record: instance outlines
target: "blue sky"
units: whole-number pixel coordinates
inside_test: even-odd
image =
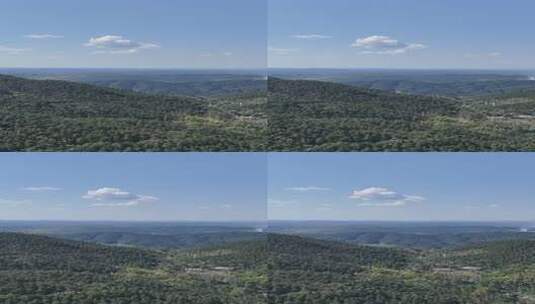
[[[452,220],[491,221],[510,220],[535,221],[534,201],[535,193],[535,154],[529,153],[269,153],[100,153],[3,153],[0,158],[0,220],[127,220],[150,221],[228,221],[271,220],[402,220],[439,221]]]
[[[106,153],[87,154],[67,153],[4,153],[0,159],[0,220],[119,220],[164,221],[198,220],[203,221],[233,221],[266,220],[266,154],[186,153],[144,153],[128,154]]]
[[[269,0],[269,67],[298,67],[302,68],[325,67],[352,68],[424,68],[535,69],[535,40],[533,36],[533,14],[535,2],[528,0],[505,1],[501,0],[402,0],[371,0],[365,1],[343,0]]]
[[[82,1],[62,0],[25,0],[11,1],[5,0],[1,2],[0,19],[0,67],[84,67],[119,68],[264,68],[266,64],[266,35],[267,5],[266,0],[234,0],[230,1],[210,0],[115,0],[111,1],[101,0]]]
[[[272,219],[295,220],[416,220],[424,221],[451,220],[485,221],[496,220],[535,220],[534,202],[535,194],[535,154],[503,153],[347,153],[276,153],[269,155],[268,217]]]

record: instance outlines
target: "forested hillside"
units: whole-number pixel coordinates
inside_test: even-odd
[[[16,233],[0,233],[0,303],[11,304],[101,303],[148,304],[207,304],[237,304],[264,303],[265,297],[266,272],[264,266],[265,242],[260,240],[241,245],[235,245],[183,251],[153,251],[98,245],[39,236]]]
[[[70,82],[50,80],[31,80],[8,76],[0,76],[0,151],[237,151],[260,150],[264,147],[265,118],[262,113],[249,114],[249,108],[261,109],[266,97],[259,93],[226,98],[222,101],[201,98],[149,95]],[[226,104],[232,109],[227,112]],[[240,105],[237,110],[235,104]]]
[[[319,303],[406,304],[404,303],[419,304],[425,303],[439,304],[460,303],[467,304],[480,303],[484,304],[527,303],[535,303],[535,264],[530,254],[535,248],[532,241],[521,240],[482,244],[478,246],[459,249],[429,250],[417,250],[380,247],[357,246],[303,238],[271,235],[268,238],[270,276],[270,303],[305,303],[310,304]]]
[[[81,241],[92,242],[111,245],[131,246],[153,248],[167,249],[172,248],[186,248],[199,247],[213,245],[219,245],[232,242],[251,240],[255,240],[261,237],[262,233],[242,232],[234,231],[236,232],[188,233],[166,234],[108,231],[104,232],[91,232],[81,233],[59,234],[57,236],[63,238]]]
[[[293,236],[273,234],[254,240],[182,250],[153,250],[100,245],[18,233],[0,233],[0,302],[8,304],[89,303],[171,304],[202,303],[240,304],[261,303],[286,304],[307,303],[420,304],[479,303],[492,304],[535,303],[535,260],[532,254],[535,249],[535,240],[507,240],[457,248],[420,250],[358,245]]]
[[[530,151],[535,150],[535,138],[532,134],[535,123],[534,117],[520,116],[535,104],[535,100],[524,97],[523,101],[508,99],[514,106],[508,105],[508,116],[499,115],[505,106],[491,101],[496,98],[489,96],[469,99],[433,96],[400,94],[355,87],[334,83],[304,80],[284,80],[270,77],[268,84],[269,99],[268,106],[269,133],[268,145],[270,150],[295,151]]]
[[[320,81],[269,79],[268,98],[264,91],[253,90],[245,93],[215,97],[186,97],[171,95],[152,95],[57,80],[32,80],[0,75],[0,151],[324,151],[535,151],[535,94],[528,90],[510,92],[506,94],[475,97],[448,97],[402,94]]]

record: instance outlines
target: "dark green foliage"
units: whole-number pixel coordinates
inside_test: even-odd
[[[520,114],[529,113],[535,103],[534,99],[524,100],[516,105],[518,112],[509,112],[507,117],[499,116],[490,97],[482,97],[478,100],[443,97],[397,94],[327,82],[270,78],[268,84],[268,119],[269,125],[268,146],[270,150],[281,151],[530,151],[535,150],[534,121],[528,117],[519,117]]]
[[[195,233],[185,233],[168,235],[164,234],[132,233],[134,232],[117,232],[108,231],[104,232],[93,232],[65,234],[57,235],[60,237],[74,240],[99,243],[113,245],[121,245],[154,248],[185,248],[223,244],[233,242],[258,239],[261,234],[248,232],[228,232],[206,233],[199,232]]]
[[[420,250],[366,246],[270,233],[254,240],[183,250],[148,250],[107,246],[18,233],[0,233],[0,303],[33,303],[37,304],[76,303],[204,304],[209,303],[234,304],[266,303],[275,304],[355,303],[438,304],[463,303],[500,304],[533,303],[535,292],[535,241],[517,240],[493,242],[458,249]]]
[[[44,236],[28,235],[13,233],[0,233],[0,242],[2,246],[0,258],[0,271],[13,270],[26,271],[30,270],[84,272],[105,273],[113,272],[121,267],[126,266],[154,268],[158,263],[158,255],[150,252],[125,248],[114,248],[85,243],[55,239]]]
[[[113,247],[18,233],[0,233],[0,303],[33,303],[38,304],[73,303],[176,304],[244,304],[264,302],[265,280],[263,240],[252,241],[244,246],[234,246],[181,251],[152,251],[129,248]]]
[[[8,76],[0,76],[0,151],[237,151],[260,150],[264,145],[264,134],[265,124],[256,117],[252,119],[245,119],[238,113],[225,112],[224,105],[210,106],[214,101],[198,98],[147,95],[62,81],[44,80],[30,80]],[[256,107],[262,97],[260,93],[236,98],[231,100],[241,103],[243,109],[247,109],[250,102]]]
[[[352,303],[381,304],[385,303],[438,304],[463,303],[468,304],[479,303],[484,304],[533,303],[535,291],[535,261],[530,254],[534,249],[533,241],[522,240],[497,242],[461,249],[431,250],[419,251],[380,247],[353,246],[339,243],[294,237],[271,235],[268,238],[269,257],[270,303],[290,304],[301,303],[311,304],[318,303]],[[477,268],[490,263],[501,268]]]
[[[385,267],[397,269],[407,265],[409,260],[409,255],[402,250],[367,246],[356,246],[343,243],[304,238],[297,236],[293,236],[273,234],[268,234],[268,246],[270,254],[273,258],[273,267],[276,269],[291,270],[308,269],[314,271],[327,272],[352,273],[360,270],[364,267]]]
[[[456,256],[455,261],[458,263],[468,264],[489,269],[497,269],[514,266],[518,266],[522,267],[528,265],[535,265],[535,240],[505,240],[468,247],[458,251],[455,255]]]

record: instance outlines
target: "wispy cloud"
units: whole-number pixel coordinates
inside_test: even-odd
[[[117,207],[120,206],[136,206],[142,203],[147,203],[154,202],[160,200],[156,197],[147,195],[143,195],[135,194],[130,192],[124,191],[118,188],[107,187],[103,187],[95,190],[89,190],[83,197],[84,199],[100,201],[91,205],[96,207],[103,206]]]
[[[0,53],[3,53],[11,55],[17,55],[26,52],[31,51],[31,49],[25,48],[15,48],[2,45],[0,45]]]
[[[208,57],[223,56],[228,57],[233,56],[233,53],[231,52],[215,53],[217,52],[203,52],[198,55],[201,57]]]
[[[36,187],[34,186],[32,187],[26,187],[22,188],[23,190],[28,191],[38,192],[49,191],[58,191],[62,190],[62,188],[46,186],[40,186]]]
[[[351,46],[355,48],[360,49],[362,54],[386,54],[391,55],[402,54],[412,50],[416,50],[426,48],[426,46],[422,44],[418,43],[405,43],[387,36],[374,35],[368,37],[358,38]]]
[[[269,207],[281,208],[291,206],[298,204],[298,202],[294,200],[286,200],[272,199],[268,199],[268,203],[267,201]]]
[[[316,40],[329,39],[333,37],[328,35],[314,34],[298,34],[296,35],[292,35],[291,37],[293,38],[305,40]]]
[[[13,207],[22,206],[31,205],[31,202],[27,200],[16,200],[4,199],[0,198],[0,206],[9,206]]]
[[[334,208],[333,204],[329,203],[323,203],[314,209],[319,212],[326,212],[334,210]]]
[[[287,48],[273,47],[269,46],[271,47],[268,47],[268,51],[276,55],[288,55],[292,53],[298,52],[298,49],[291,48]]]
[[[382,206],[386,207],[390,206],[394,207],[397,206],[404,206],[409,203],[416,202],[420,202],[425,200],[425,198],[421,196],[415,195],[409,195],[396,192],[383,187],[370,187],[364,189],[354,190],[349,197],[352,199],[360,200],[359,206],[376,207]]]
[[[25,38],[34,39],[58,39],[63,38],[65,37],[61,35],[47,34],[27,34],[29,35],[24,35]]]
[[[502,56],[502,53],[500,52],[491,52],[487,53],[468,53],[463,56],[466,58],[497,58]]]
[[[88,47],[92,47],[96,49],[95,53],[102,54],[129,54],[136,53],[142,50],[149,49],[159,48],[160,46],[154,43],[150,43],[138,42],[127,39],[122,36],[116,35],[107,35],[103,36],[95,37],[90,38],[89,42],[83,45]]]
[[[328,191],[332,190],[330,188],[313,186],[306,186],[304,187],[291,187],[285,188],[285,190],[290,191],[302,192],[321,191]]]

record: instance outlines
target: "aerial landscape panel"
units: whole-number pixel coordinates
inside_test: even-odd
[[[274,303],[533,303],[535,293],[534,276],[535,224],[532,205],[533,191],[532,182],[535,156],[531,154],[409,153],[285,153],[269,155],[268,226],[267,231],[271,286],[270,296]]]
[[[264,114],[267,90],[266,68],[267,64],[266,1],[171,0],[146,1],[142,0],[86,1],[51,0],[46,2],[31,0],[3,5],[0,17],[0,151],[174,151],[265,151],[266,118]]]
[[[6,153],[0,156],[0,293],[0,303],[192,303],[264,303],[267,280],[265,257],[266,235],[266,157],[262,154],[189,153],[151,154]]]
[[[268,148],[273,151],[534,151],[535,62],[532,55],[535,50],[535,39],[523,39],[532,35],[529,13],[534,7],[531,1],[517,1],[512,5],[499,0],[449,1],[420,1],[416,0],[394,1],[388,0],[370,1],[270,0],[268,34],[269,39],[268,58],[269,73],[268,90]]]
[[[533,154],[409,153],[284,153],[280,154],[226,153],[117,154],[9,153],[0,157],[3,170],[0,176],[0,299],[5,303],[91,303],[376,303],[532,303],[535,293],[534,276],[535,224],[531,210],[535,160]]]

